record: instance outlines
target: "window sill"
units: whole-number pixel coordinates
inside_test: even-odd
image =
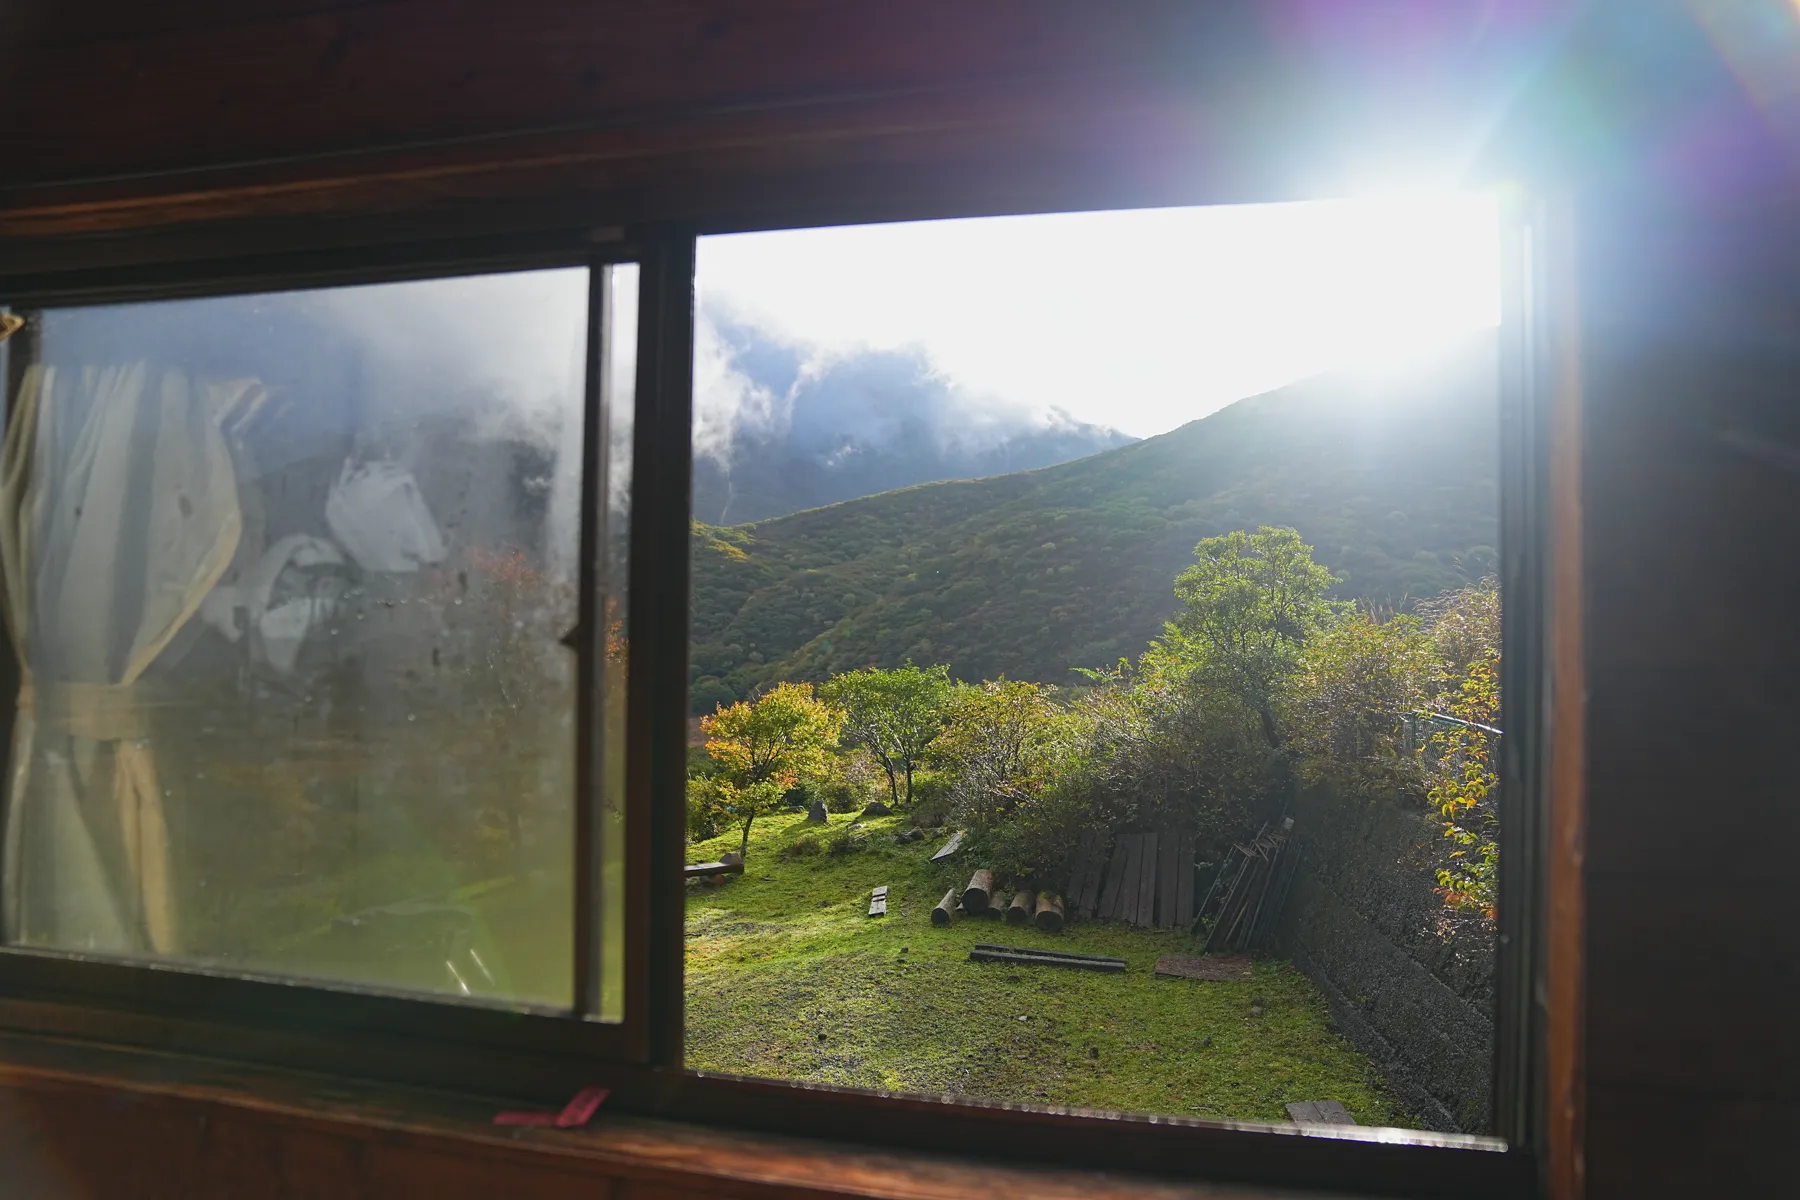
[[[0,1036],[0,1177],[36,1182],[35,1195],[143,1194],[144,1181],[164,1180],[171,1194],[418,1194],[564,1196],[606,1194],[660,1200],[699,1195],[905,1197],[914,1200],[1027,1193],[1037,1198],[1201,1197],[1243,1199],[1301,1194],[1248,1187],[1172,1183],[1146,1177],[1004,1166],[940,1155],[889,1152],[799,1138],[740,1133],[601,1110],[590,1129],[499,1129],[489,1122],[503,1101],[227,1065],[203,1059],[115,1050],[47,1039]]]

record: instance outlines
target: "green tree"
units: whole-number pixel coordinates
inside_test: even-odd
[[[1265,737],[1272,746],[1280,742],[1273,704],[1282,681],[1305,642],[1329,620],[1335,608],[1326,594],[1337,578],[1313,560],[1312,550],[1292,528],[1263,526],[1253,535],[1242,530],[1202,540],[1195,548],[1196,561],[1175,579],[1174,592],[1184,605],[1168,626],[1169,639],[1187,643],[1208,675],[1241,698],[1259,716]]]
[[[753,702],[739,702],[701,719],[701,728],[707,739],[706,750],[719,768],[709,785],[716,790],[716,804],[743,828],[740,852],[745,854],[754,818],[779,810],[786,792],[802,779],[821,775],[844,727],[842,711],[815,697],[811,683],[780,683]]]
[[[1295,668],[1284,683],[1280,708],[1290,745],[1300,752],[1299,771],[1305,779],[1330,781],[1348,795],[1372,795],[1406,792],[1416,797],[1421,789],[1420,761],[1408,743],[1409,720],[1424,705],[1436,665],[1432,642],[1417,618],[1400,614],[1383,621],[1367,611],[1349,611],[1319,633],[1301,650]]]
[[[1040,797],[1073,749],[1072,727],[1067,713],[1037,683],[1001,680],[955,687],[950,700],[946,725],[930,749],[933,764],[949,778],[953,806],[959,819],[979,828],[989,828]]]
[[[1452,591],[1423,606],[1438,661],[1432,704],[1434,710],[1466,724],[1437,723],[1420,751],[1429,787],[1428,797],[1445,822],[1445,833],[1459,848],[1451,854],[1451,865],[1438,871],[1439,892],[1452,908],[1482,913],[1491,922],[1497,915],[1499,777],[1497,763],[1500,735],[1492,731],[1500,719],[1501,600],[1497,582],[1488,578],[1475,586]]]
[[[903,667],[891,670],[868,668],[837,675],[820,688],[820,697],[844,710],[848,736],[854,744],[864,747],[886,772],[894,804],[913,801],[913,773],[924,764],[926,751],[943,727],[952,687],[947,666],[939,665],[921,669],[909,661]]]

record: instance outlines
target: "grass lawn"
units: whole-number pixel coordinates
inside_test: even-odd
[[[977,864],[962,854],[934,867],[928,861],[945,837],[898,844],[903,819],[835,815],[823,832],[795,812],[757,821],[745,873],[710,888],[690,883],[687,906],[687,1062],[691,1068],[762,1077],[983,1099],[1232,1119],[1284,1121],[1289,1101],[1336,1099],[1363,1125],[1412,1125],[1371,1064],[1332,1029],[1321,994],[1298,971],[1284,962],[1258,961],[1249,982],[1206,982],[1156,977],[1152,971],[1158,954],[1198,952],[1187,934],[1085,922],[1053,935],[994,921],[961,918],[948,930],[932,926],[928,914],[949,887],[963,884]],[[976,942],[1049,947],[1124,957],[1130,966],[1124,975],[968,962],[967,953]],[[809,837],[827,840],[855,822],[866,839],[859,851],[782,859],[781,849]],[[689,847],[689,862],[708,861],[739,845],[737,831]],[[887,917],[867,917],[870,890],[885,883],[891,890]]]

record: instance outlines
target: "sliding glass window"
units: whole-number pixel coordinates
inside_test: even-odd
[[[11,946],[557,1011],[577,1006],[577,962],[598,963],[581,999],[589,1014],[617,1018],[622,1008],[622,749],[631,379],[637,268],[579,266],[396,283],[16,312],[7,346],[7,427],[0,495],[4,615],[21,670],[4,809],[4,934]],[[578,807],[592,802],[593,873],[578,869]]]

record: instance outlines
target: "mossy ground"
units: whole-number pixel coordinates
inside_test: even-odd
[[[1284,1121],[1287,1101],[1337,1099],[1363,1125],[1411,1124],[1374,1067],[1332,1028],[1320,993],[1286,962],[1258,961],[1248,982],[1203,982],[1154,976],[1157,955],[1198,952],[1187,934],[1084,922],[1055,935],[976,918],[934,928],[928,915],[947,888],[964,882],[976,864],[961,855],[935,867],[927,861],[944,837],[897,844],[904,819],[834,816],[823,832],[795,812],[757,821],[745,873],[712,886],[690,885],[687,907],[687,1063],[695,1070],[980,1099],[1230,1119]],[[966,957],[977,941],[1123,956],[1130,966],[1124,975],[975,963]],[[780,850],[805,838],[829,839],[855,822],[865,839],[857,852],[783,858]],[[734,832],[690,847],[689,861],[708,861],[739,845]],[[891,888],[886,918],[866,916],[871,888]]]

